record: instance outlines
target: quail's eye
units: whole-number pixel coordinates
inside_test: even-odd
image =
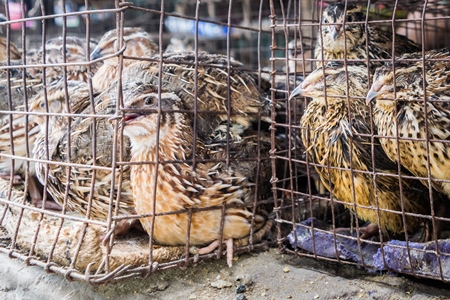
[[[347,22],[352,22],[353,21],[353,17],[350,15],[348,15],[347,18]]]
[[[148,97],[144,99],[144,100],[145,105],[150,105],[154,104],[155,101],[153,100],[155,100],[154,97]]]
[[[41,102],[40,105],[41,108],[45,108],[45,102]]]
[[[322,23],[326,24],[327,22],[328,24],[328,20],[324,18],[322,21]]]

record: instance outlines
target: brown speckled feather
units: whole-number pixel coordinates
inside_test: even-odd
[[[1,37],[0,38],[0,61],[6,60],[7,58],[7,52],[8,50],[7,46],[7,42],[5,38]],[[11,42],[9,46],[10,60],[20,60],[21,58],[21,54],[20,52],[12,42]]]
[[[302,138],[312,162],[323,166],[315,166],[324,184],[338,200],[343,201],[346,206],[353,210],[355,201],[357,206],[356,210],[358,217],[377,225],[379,212],[381,229],[399,233],[403,231],[403,227],[399,180],[395,177],[379,175],[374,178],[372,172],[388,174],[398,174],[398,167],[386,156],[377,139],[371,140],[371,126],[368,107],[364,103],[364,97],[368,89],[367,74],[367,68],[363,65],[347,65],[347,72],[341,63],[327,63],[323,69],[319,68],[311,73],[293,94],[299,93],[313,99],[308,106],[300,122],[302,127]],[[427,214],[429,210],[428,190],[416,184],[414,180],[408,180],[402,179],[402,188],[404,208],[406,213],[420,213]],[[420,224],[420,219],[412,216],[406,216],[408,231],[413,231]],[[394,210],[399,214],[382,211],[387,209]],[[374,156],[375,170],[372,163],[372,152]],[[325,73],[326,89],[324,85],[323,70]],[[348,101],[346,78],[348,74]],[[349,168],[352,168],[353,179]],[[324,95],[325,89],[327,94],[326,99]],[[401,175],[411,175],[406,172]],[[361,173],[365,171],[370,173]]]
[[[67,36],[65,40],[65,48],[63,48],[64,44],[64,39],[61,37],[56,37],[48,40],[45,45],[45,64],[78,63],[86,62],[87,48],[85,39],[74,36]],[[67,76],[67,80],[77,80],[87,82],[99,68],[102,63],[92,64],[90,68],[86,65],[76,65],[66,66]],[[51,66],[53,67],[45,67],[45,72],[46,82],[49,83],[57,81],[63,77],[64,71],[64,67]],[[31,49],[26,53],[27,59],[27,65],[39,64],[43,64],[43,53],[44,49],[43,47],[39,49]],[[43,67],[33,67],[28,69],[28,71],[32,76],[42,78],[43,74]],[[90,50],[96,45],[96,40],[90,40]]]
[[[199,52],[197,58],[198,63],[197,76],[197,82],[195,83],[195,53],[190,51],[184,52],[165,52],[162,57],[155,55],[152,59],[163,60],[162,73],[161,78],[163,87],[179,96],[185,109],[194,111],[194,90],[197,83],[197,111],[196,128],[195,132],[198,138],[204,141],[210,151],[202,157],[206,159],[216,159],[225,160],[231,156],[230,168],[253,181],[257,180],[255,176],[258,165],[256,161],[258,146],[260,150],[261,162],[259,166],[261,183],[269,180],[271,176],[271,169],[269,160],[270,136],[268,130],[260,129],[260,136],[258,141],[258,123],[268,119],[268,101],[262,97],[256,86],[254,79],[242,69],[242,63],[230,58],[230,71],[227,70],[228,57],[222,55]],[[144,82],[157,85],[159,81],[159,62],[147,62],[143,61],[134,63],[124,70],[123,78],[138,78]],[[259,191],[261,195],[271,193],[269,185],[261,184]],[[227,118],[228,104],[230,108],[230,123],[227,125]],[[228,148],[225,152],[227,140],[228,136]],[[230,77],[230,84],[228,84],[228,73]],[[230,94],[228,99],[228,85]]]
[[[222,239],[226,240],[244,237],[250,233],[251,224],[253,220],[257,230],[264,224],[264,218],[251,212],[244,204],[254,197],[255,186],[247,177],[240,175],[231,168],[227,168],[224,162],[197,163],[194,168],[189,161],[193,158],[194,141],[192,113],[173,112],[186,109],[184,103],[175,93],[162,90],[161,98],[158,102],[158,87],[150,84],[137,81],[124,84],[126,108],[133,109],[156,109],[159,102],[163,111],[160,118],[157,113],[143,112],[136,113],[128,112],[126,119],[124,133],[130,137],[132,148],[132,162],[156,162],[158,156],[160,162],[157,166],[153,163],[131,166],[131,179],[136,210],[139,214],[152,213],[153,209],[158,213],[164,213],[192,208],[203,208],[215,206],[230,205],[225,210],[225,220]],[[155,217],[153,239],[159,243],[167,245],[185,245],[188,227],[188,212]],[[216,209],[193,213],[190,231],[190,244],[195,245],[204,245],[219,239],[222,210]],[[210,150],[207,144],[208,140],[197,139],[195,146],[196,157],[200,162]],[[141,218],[141,223],[150,235],[152,218]],[[156,140],[158,119],[160,119],[159,142],[158,149]],[[155,188],[155,173],[157,173],[157,183]],[[247,138],[244,131],[241,138]]]
[[[124,56],[144,58],[145,57],[149,57],[158,52],[158,45],[153,42],[149,34],[140,28],[134,27],[125,27],[123,31],[123,42],[126,48],[123,54]],[[101,91],[105,90],[112,82],[118,78],[118,65],[119,61],[118,56],[104,60],[104,63],[95,74],[93,78],[93,86],[97,89]],[[120,50],[117,46],[118,44],[118,33],[116,29],[113,29],[104,34],[96,47],[91,54],[91,60],[97,59],[114,53]],[[123,66],[128,66],[136,60],[123,58]]]
[[[34,122],[23,114],[13,114],[5,113],[0,115],[0,153],[5,154],[12,154],[12,144],[14,147],[14,155],[20,157],[31,157],[31,153],[35,136],[39,130]],[[28,72],[24,72],[23,69],[17,68],[0,70],[0,96],[2,100],[0,102],[0,110],[9,111],[25,111],[25,95],[28,99],[29,104],[33,96],[41,90],[43,86],[40,79],[33,78]],[[12,159],[0,155],[0,172],[9,173],[12,168]],[[14,163],[14,173],[23,175],[26,161],[16,159]],[[22,65],[22,61],[10,61],[9,66]],[[11,94],[11,102],[8,96],[8,81]],[[1,61],[0,66],[7,66],[6,61]],[[13,138],[11,141],[10,129],[12,124],[12,132]],[[30,171],[35,169],[31,166]],[[8,79],[8,72],[9,74],[9,82]]]
[[[30,103],[31,97],[37,94],[43,88],[42,79],[42,68],[31,67],[26,69],[25,74],[22,69],[17,68],[11,69],[5,69],[0,71],[0,95],[3,99],[0,103],[0,110],[25,110],[25,91]],[[39,130],[34,122],[27,121],[23,115],[15,114],[13,118],[13,131],[14,155],[26,157],[31,151],[35,137]],[[86,56],[84,40],[76,37],[66,37],[66,62],[78,62],[86,60]],[[48,41],[46,46],[46,59],[47,63],[56,63],[63,62],[62,49],[62,38],[58,37]],[[5,114],[1,116],[2,120],[0,132],[0,152],[5,153],[11,153],[10,127],[9,115]],[[87,82],[88,77],[87,68],[78,66],[67,67],[68,79],[80,79]],[[49,83],[60,80],[63,76],[62,68],[58,67],[48,67],[46,71],[47,78],[46,82]],[[37,51],[31,50],[27,56],[27,64],[30,65],[38,63],[42,63],[42,49]],[[0,157],[0,169],[4,172],[8,172],[11,168],[11,159]],[[25,161],[16,161],[14,169],[20,173]],[[9,71],[11,92],[11,104],[8,100],[8,82],[7,73]],[[22,61],[10,61],[9,66],[19,65],[23,65]],[[3,61],[0,66],[7,66],[7,62]],[[28,131],[28,151],[26,142],[27,138],[26,131]],[[25,75],[25,89],[24,86],[24,73]]]
[[[376,99],[374,110],[374,120],[378,130],[378,134],[389,138],[379,138],[383,148],[391,160],[398,162],[398,152],[400,152],[400,164],[409,170],[416,176],[428,178],[428,170],[427,161],[429,160],[431,179],[450,180],[450,59],[450,50],[446,49],[427,51],[423,56],[421,52],[409,54],[397,58],[394,67],[391,63],[377,69],[374,76],[374,82],[368,96],[368,100]],[[433,181],[431,181],[434,188],[450,196],[450,183]],[[426,113],[425,113],[423,81],[425,71],[426,86]],[[427,135],[430,141],[428,154],[425,139]],[[426,123],[428,127],[428,135],[425,129]],[[409,139],[423,139],[421,140],[404,140]],[[426,61],[424,66],[422,56]],[[397,142],[397,127],[399,141]],[[393,72],[395,66],[395,79]],[[424,184],[428,185],[425,179]]]
[[[40,78],[33,77],[28,71],[24,71],[20,68],[11,68],[9,69],[0,69],[0,110],[9,111],[9,110],[24,109],[25,101],[24,102],[25,92],[28,100],[43,88]],[[0,67],[13,66],[19,66],[24,64],[19,60],[12,60],[8,65],[6,61],[0,61]],[[9,103],[8,92],[8,72],[9,74],[9,85],[11,89],[11,104]],[[3,114],[1,119],[9,115]],[[24,75],[25,77],[25,87],[24,84]]]
[[[324,60],[344,59],[345,55],[348,60],[357,59],[387,59],[392,57],[393,34],[373,25],[367,25],[367,35],[365,25],[361,23],[356,24],[351,22],[365,22],[367,18],[361,8],[353,4],[348,3],[345,11],[345,2],[338,2],[327,6],[323,12],[322,25],[322,29],[318,34],[315,56],[318,66],[322,66],[322,53]],[[404,53],[420,51],[421,47],[404,36],[399,34],[395,34],[394,52],[397,56]],[[380,66],[383,62],[373,62],[369,65],[372,67]],[[366,43],[368,40],[368,53],[366,50]],[[345,25],[342,24],[345,19]]]
[[[252,122],[258,119],[258,113],[265,117],[267,108],[258,90],[252,77],[241,69],[242,64],[230,58],[230,72],[227,71],[227,56],[200,52],[197,58],[198,64],[197,75],[195,67],[195,52],[187,52],[166,52],[162,57],[155,55],[152,59],[163,60],[162,87],[176,93],[181,99],[186,109],[193,110],[194,104],[195,76],[197,80],[197,131],[200,138],[206,138],[205,134],[210,134],[227,120],[228,104],[231,108],[230,115],[231,127],[230,131],[231,139],[239,139],[239,131],[251,126]],[[136,63],[125,69],[124,77],[135,77],[140,78],[146,82],[157,85],[159,81],[159,62],[143,62]],[[228,85],[228,73],[230,78]],[[214,115],[208,112],[215,112]],[[228,87],[230,92],[228,96]]]
[[[68,167],[60,164],[48,164],[49,178],[48,188],[51,195],[61,204],[64,198],[65,190],[68,185],[69,189],[67,204],[69,209],[86,215],[90,198],[91,184],[94,184],[92,198],[92,204],[89,218],[103,220],[107,219],[110,203],[111,191],[115,202],[121,174],[120,167],[116,168],[114,189],[112,190],[112,169],[105,169],[105,167],[111,168],[114,144],[113,138],[114,134],[114,124],[110,123],[107,117],[97,118],[80,116],[73,118],[70,128],[68,128],[67,118],[57,126],[53,125],[52,130],[49,134],[49,159],[54,162],[64,162],[78,164],[70,168],[69,178],[67,172]],[[90,102],[89,89],[88,85],[83,83],[81,87],[75,88],[70,91],[71,112],[84,115],[93,113]],[[101,94],[95,94],[95,115],[109,115],[115,112],[117,97],[117,90],[115,86]],[[123,170],[122,186],[119,210],[119,214],[131,214],[133,210],[131,191],[129,184],[129,167],[125,166]],[[44,144],[41,144],[41,148],[35,150],[38,156],[42,158],[46,156]],[[94,128],[96,135],[96,151],[94,156],[93,148]],[[127,140],[125,150],[125,159],[128,160],[129,148]],[[42,182],[45,169],[41,168],[39,174]],[[104,168],[93,171],[94,160],[96,166]],[[67,147],[69,136],[71,145],[69,154]],[[64,97],[55,100],[64,101]],[[118,143],[117,148],[122,147]]]
[[[44,81],[42,75],[43,68],[37,67],[28,67],[25,72],[18,68],[16,69],[2,70],[0,86],[0,94],[4,95],[0,108],[6,110],[25,110],[25,91],[28,98],[36,94],[43,86],[43,81],[48,85],[59,80],[63,77],[63,68],[59,67],[50,67],[46,68],[46,77]],[[35,123],[30,121],[23,115],[15,114],[11,123],[6,114],[2,116],[0,140],[0,151],[3,153],[12,153],[13,151],[11,146],[14,145],[14,155],[21,157],[30,157],[31,152],[36,135],[40,131]],[[46,63],[51,64],[64,62],[64,58],[63,54],[66,54],[66,62],[81,62],[86,60],[86,54],[83,40],[75,37],[66,37],[66,48],[63,49],[62,38],[55,38],[48,41],[46,45]],[[79,79],[87,81],[89,75],[87,67],[81,66],[69,66],[67,69],[67,79]],[[30,51],[26,64],[30,65],[42,63],[42,49],[38,51]],[[12,160],[4,157],[0,157],[0,171],[8,173],[12,168]],[[14,165],[14,171],[20,175],[24,175],[24,171],[25,161],[16,159]],[[41,198],[33,183],[30,191],[34,205]],[[11,103],[9,103],[7,95],[7,77],[8,71],[10,75],[11,95]],[[11,61],[10,65],[22,65],[23,61]],[[32,175],[34,172],[34,163],[30,163],[30,169]],[[10,130],[13,135],[13,140],[10,139]],[[6,66],[6,62],[1,62],[2,66]],[[26,83],[22,82],[25,75]]]

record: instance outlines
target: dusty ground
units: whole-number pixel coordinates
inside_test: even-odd
[[[21,260],[11,259],[0,253],[0,299],[8,300],[17,299],[31,299],[35,300],[46,299],[177,299],[343,299],[450,299],[450,286],[436,281],[427,281],[408,277],[379,274],[371,274],[351,266],[347,266],[288,255],[279,255],[274,248],[267,252],[241,256],[230,270],[223,261],[203,262],[192,268],[167,270],[145,279],[139,278],[124,281],[111,285],[95,287],[83,282],[68,282],[61,276],[54,274],[48,274],[39,267],[27,267]],[[237,293],[237,289],[246,290],[242,293]]]

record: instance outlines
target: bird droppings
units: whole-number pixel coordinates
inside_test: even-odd
[[[72,295],[72,299],[133,299],[142,300],[151,297],[163,300],[182,299],[196,299],[200,300],[223,299],[311,299],[318,294],[318,290],[323,282],[328,282],[327,289],[320,289],[319,299],[400,299],[409,299],[407,293],[414,286],[414,299],[450,298],[450,291],[447,287],[439,289],[435,287],[426,285],[416,280],[402,277],[380,276],[376,274],[365,272],[352,266],[324,263],[313,259],[288,256],[284,259],[276,260],[279,256],[273,248],[266,253],[256,256],[245,255],[240,258],[245,263],[244,267],[238,266],[233,267],[235,274],[245,274],[253,279],[252,287],[247,286],[246,293],[236,294],[236,288],[225,288],[219,289],[209,285],[208,278],[217,281],[217,269],[224,267],[224,263],[216,261],[207,262],[200,268],[187,269],[183,270],[176,268],[166,270],[164,278],[153,276],[146,278],[140,278],[128,279],[115,284],[104,285],[96,287],[84,282],[67,282],[63,277],[52,274],[46,274],[44,270],[37,267],[26,267],[21,261],[9,259],[7,255],[0,253],[0,279],[0,299],[10,300],[14,299],[55,300],[64,299],[65,295]],[[274,272],[261,272],[260,265],[267,264],[269,270],[280,270],[288,264],[290,268],[290,276],[286,278],[274,277]],[[160,281],[167,281],[171,284],[165,289],[150,295],[143,292],[151,286]],[[222,275],[221,280],[232,282],[237,286],[234,275],[231,279]],[[58,287],[50,296],[48,289]],[[337,267],[340,271],[340,276],[336,276],[334,272]],[[359,298],[361,288],[364,292],[363,298]],[[38,283],[35,278],[46,278]],[[28,287],[28,291],[24,291],[22,287]],[[190,280],[185,279],[186,274]],[[372,290],[372,296],[368,295]],[[241,295],[246,297],[237,298]]]
[[[163,291],[169,287],[169,282],[167,281],[159,281],[150,286],[145,292],[146,293],[151,294],[156,292]]]
[[[252,276],[248,274],[244,274],[244,275],[236,277],[236,281],[240,284],[247,286],[251,286],[253,284],[253,280]],[[242,264],[241,267],[243,267]]]
[[[220,289],[231,287],[233,285],[230,282],[223,280],[220,279],[210,283],[211,286],[215,288]]]
[[[247,300],[247,297],[243,294],[239,294],[238,296],[237,294],[236,300]]]
[[[239,293],[244,293],[246,290],[246,286],[242,284],[240,285],[238,285],[236,289],[236,293],[241,294]]]

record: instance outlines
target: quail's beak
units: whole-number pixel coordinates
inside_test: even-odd
[[[375,91],[371,88],[368,93],[366,97],[366,104],[368,105],[381,93]]]
[[[291,93],[289,97],[289,101],[290,100],[295,97],[295,96],[300,95],[302,94],[304,90],[302,86],[302,84],[301,84],[295,88]]]
[[[95,48],[91,54],[90,55],[90,59],[91,61],[102,57],[101,51],[103,50],[100,48]]]
[[[342,24],[335,24],[337,25],[332,25],[332,36],[333,40],[335,40],[340,36],[342,32],[341,33]]]
[[[381,90],[383,86],[383,83],[376,81],[374,81],[366,97],[366,104],[369,105],[375,98],[381,94]]]

